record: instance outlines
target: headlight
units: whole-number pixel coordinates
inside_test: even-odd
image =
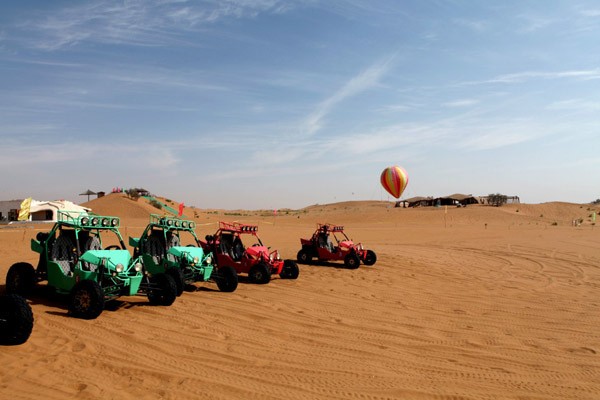
[[[194,257],[193,259],[193,263],[196,264],[199,262],[199,258],[198,257]]]
[[[182,227],[185,228],[189,227],[188,226],[188,222],[187,221],[183,221],[182,223]]]
[[[180,221],[175,221],[175,227],[179,227],[180,225]]]
[[[81,220],[81,224],[83,225],[87,225],[89,222],[89,218],[87,217],[83,217]]]
[[[94,226],[98,225],[99,221],[99,219],[95,217],[93,218],[92,218],[91,222],[93,226]]]
[[[143,268],[141,262],[140,264],[139,262],[134,265],[134,268],[136,272],[140,272],[142,269]]]
[[[117,218],[113,218],[111,221],[111,225],[114,227],[116,227],[118,224],[118,220]]]
[[[212,258],[211,256],[207,256],[205,259],[205,263],[208,264],[212,264]]]
[[[173,225],[173,221],[171,220],[167,220],[167,226],[169,226],[169,227]]]
[[[103,218],[102,221],[102,226],[106,227],[109,226],[109,219],[107,218]]]
[[[270,261],[273,261],[274,259],[274,257],[272,253],[269,258],[270,258]]]
[[[195,223],[194,222],[190,222],[189,227],[193,229],[195,228]]]
[[[115,269],[117,273],[122,273],[124,271],[124,267],[121,263],[117,264]]]

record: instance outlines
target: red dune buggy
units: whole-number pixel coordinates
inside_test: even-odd
[[[206,235],[206,242],[199,241],[205,252],[212,252],[218,267],[231,266],[240,274],[247,274],[251,283],[265,284],[269,282],[272,274],[278,274],[283,279],[296,279],[300,273],[297,263],[292,260],[282,260],[277,250],[271,251],[263,244],[258,236],[258,226],[236,223],[220,222],[217,232],[213,235]],[[254,242],[251,247],[245,247],[242,241],[243,234]]]
[[[318,224],[317,228],[310,239],[300,239],[302,247],[297,254],[297,259],[299,263],[310,264],[315,257],[319,261],[338,261],[343,260],[346,266],[349,268],[355,269],[359,267],[361,261],[368,266],[375,264],[377,258],[375,252],[363,248],[362,244],[354,244],[344,232],[344,227],[327,224]]]

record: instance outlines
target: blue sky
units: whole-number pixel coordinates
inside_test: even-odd
[[[379,185],[379,175],[386,166],[401,165],[411,178],[403,197],[458,193],[518,195],[527,204],[554,201],[588,202],[600,197],[600,5],[597,1],[325,0],[159,0],[97,1],[5,1],[0,4],[0,120],[2,198],[70,199],[81,203],[80,191],[138,186],[199,208],[291,208],[349,200],[393,200]]]

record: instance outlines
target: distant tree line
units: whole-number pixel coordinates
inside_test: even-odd
[[[591,204],[596,205],[600,205],[600,198],[598,199],[597,199],[591,202]]]
[[[125,190],[125,192],[127,195],[127,196],[136,201],[139,199],[140,195],[137,189],[127,189],[129,190]]]
[[[496,206],[498,207],[502,205],[507,203],[508,196],[498,193],[495,194],[489,194],[488,197],[488,201],[490,205]]]

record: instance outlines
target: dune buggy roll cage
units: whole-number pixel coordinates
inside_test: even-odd
[[[254,234],[252,235],[257,236],[258,229],[257,225],[242,224],[237,222],[230,223],[221,221],[219,224],[219,229],[222,230],[240,234],[245,233]]]

